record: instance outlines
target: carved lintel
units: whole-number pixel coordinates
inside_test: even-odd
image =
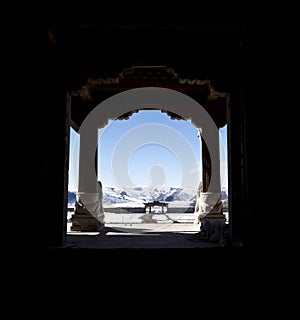
[[[172,112],[164,110],[157,109],[153,108],[148,108],[150,109],[142,109],[145,110],[159,110],[163,113],[165,113],[173,120],[185,120],[182,117]],[[134,114],[139,112],[141,110],[137,109],[139,110],[134,110],[124,114],[117,118],[117,120],[127,120]]]
[[[76,103],[76,107],[72,113],[72,118],[79,128],[86,115],[97,105],[107,98],[124,91],[137,88],[150,87],[158,87],[172,89],[187,95],[196,100],[208,112],[215,122],[218,128],[223,127],[227,122],[227,115],[226,111],[229,94],[215,91],[211,85],[209,79],[204,80],[194,79],[183,79],[178,76],[172,68],[168,68],[165,66],[133,66],[125,69],[115,77],[93,79],[89,78],[84,86],[72,94],[79,97]],[[193,119],[184,119],[177,114],[166,112],[172,120],[191,120],[194,126]],[[135,110],[120,116],[116,119],[110,120],[127,120],[133,114],[138,111]],[[165,106],[150,107],[142,110],[160,110]],[[81,109],[77,106],[82,105]],[[139,109],[139,106],[134,107]]]
[[[166,113],[171,119],[172,120],[185,120],[181,117],[183,116],[180,116],[172,112],[164,110],[161,110],[161,112]]]
[[[223,97],[227,95],[226,93],[221,93],[214,90],[210,83],[209,79],[202,80],[198,79],[180,78],[173,69],[165,66],[132,66],[125,69],[115,77],[101,78],[95,79],[89,78],[86,83],[78,92],[82,99],[89,101],[93,99],[93,92],[106,86],[115,87],[120,87],[124,86],[135,88],[138,86],[153,86],[154,83],[159,84],[165,87],[173,86],[186,87],[196,86],[197,87],[203,87],[207,101],[212,101],[216,100],[220,97]]]
[[[92,95],[92,91],[93,91],[91,86],[88,84],[84,86],[79,90],[79,95],[85,100],[91,101],[93,99]]]
[[[138,110],[135,110],[131,111],[122,115],[117,118],[117,120],[128,120],[134,113],[138,113],[140,111]]]

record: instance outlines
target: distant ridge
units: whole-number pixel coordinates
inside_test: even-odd
[[[193,205],[196,201],[196,188],[192,187],[170,186],[163,185],[161,186],[151,186],[123,187],[123,188],[112,186],[104,186],[103,191],[103,204],[105,207],[125,205],[135,206],[139,207],[144,206],[144,202],[155,201],[163,201],[168,202],[175,205]],[[68,205],[74,205],[76,200],[76,191],[68,191]],[[228,192],[224,187],[222,190],[222,200],[228,200]]]

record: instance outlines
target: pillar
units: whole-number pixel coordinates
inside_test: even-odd
[[[202,192],[207,192],[210,183],[211,171],[211,161],[210,156],[207,145],[206,144],[202,136],[200,136],[201,143],[202,149]]]
[[[80,133],[79,169],[78,190],[76,198],[75,212],[71,219],[72,222],[71,231],[97,231],[104,223],[104,214],[102,200],[102,186],[100,181],[97,181],[97,174],[96,170],[97,166],[97,155],[98,133],[98,129],[92,129]]]
[[[220,163],[219,140],[219,136],[218,131],[212,131],[210,150],[209,150],[204,138],[200,129],[198,132],[198,137],[200,138],[202,147],[202,191],[198,195],[198,203],[197,208],[198,220],[199,222],[208,221],[212,222],[216,221],[221,221],[225,223],[225,216],[222,211],[221,192]]]

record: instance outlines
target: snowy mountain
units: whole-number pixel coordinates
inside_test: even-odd
[[[144,202],[159,201],[164,201],[177,206],[183,205],[191,205],[195,204],[196,200],[196,188],[192,187],[186,187],[168,186],[162,185],[164,186],[142,187],[144,186],[136,187],[125,187],[121,188],[112,186],[103,186],[103,203],[104,207],[127,206],[144,207]],[[76,197],[76,192],[68,191],[68,201],[69,205],[74,205]],[[227,191],[224,187],[222,190],[222,200],[227,200]]]
[[[142,187],[125,188],[111,187],[108,186],[104,188],[103,199],[103,205],[110,205],[118,203],[134,203],[137,205],[143,206],[144,202],[156,201],[175,202],[173,201],[187,202],[189,203],[194,201],[194,197],[196,193],[195,188],[172,187],[168,186]]]

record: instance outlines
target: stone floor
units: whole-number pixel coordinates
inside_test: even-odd
[[[214,247],[218,247],[221,245],[198,240],[193,237],[199,230],[199,225],[190,222],[174,223],[111,223],[107,224],[98,232],[72,232],[70,229],[71,224],[68,222],[67,243],[68,246],[76,248],[97,248],[101,249],[140,248],[191,248]]]
[[[234,261],[234,268],[244,268],[241,264],[246,255],[242,247],[226,243],[218,244],[200,240],[195,237],[200,229],[200,224],[194,224],[194,215],[169,215],[167,220],[162,216],[151,216],[150,223],[144,216],[142,224],[135,214],[131,216],[127,214],[123,216],[106,216],[105,225],[97,232],[85,232],[71,231],[71,223],[67,222],[67,244],[62,247],[48,248],[43,255],[45,266],[53,272],[62,273],[76,285],[80,283],[96,283],[105,279],[119,279],[122,284],[124,280],[140,279],[140,281],[152,279],[165,281],[166,277],[170,277],[170,270],[176,276],[175,280],[182,279],[190,282],[192,278],[199,281],[199,275],[204,269],[206,274],[214,274],[220,277],[226,277]],[[220,260],[222,265],[220,269]]]
[[[200,282],[199,276],[204,269],[205,274],[214,274],[218,277],[226,277],[234,264],[234,270],[245,267],[240,265],[246,256],[243,247],[228,243],[216,244],[195,238],[200,229],[200,224],[194,224],[194,215],[168,215],[166,220],[163,215],[151,216],[150,223],[144,216],[141,223],[136,214],[129,215],[123,216],[106,215],[105,224],[98,232],[85,232],[71,231],[71,223],[67,222],[67,242],[65,246],[49,248],[44,252],[43,259],[46,268],[50,269],[53,274],[62,272],[74,285],[90,283],[94,284],[105,279],[119,279],[122,284],[126,280],[138,279],[142,281],[146,279],[164,280],[170,276],[170,270],[175,276],[175,280],[191,281],[192,277]],[[150,280],[149,285],[153,285]]]

